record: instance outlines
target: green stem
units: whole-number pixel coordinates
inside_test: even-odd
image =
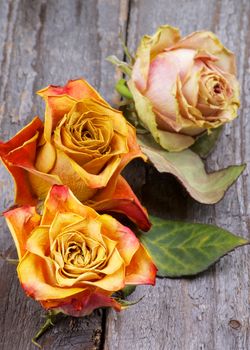
[[[58,311],[48,311],[50,312],[46,315],[46,319],[44,323],[32,339],[32,343],[40,348],[42,348],[42,347],[37,341],[49,328],[54,326],[56,321],[58,320],[58,315],[62,315],[60,316],[64,315]]]
[[[126,80],[125,79],[121,79],[116,83],[115,87],[116,91],[122,96],[128,99],[133,99],[133,97],[129,89],[126,84]]]
[[[32,339],[32,343],[39,347],[40,348],[42,348],[42,346],[35,341],[38,340],[47,330],[48,329],[52,326],[54,326],[54,325],[51,320],[52,319],[47,319],[39,330],[36,334]]]

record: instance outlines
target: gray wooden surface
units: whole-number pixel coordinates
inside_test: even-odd
[[[69,79],[83,76],[92,84],[111,102],[115,100],[113,89],[114,81],[119,75],[104,58],[110,54],[115,54],[122,58],[121,46],[118,41],[118,34],[121,29],[126,37],[129,47],[134,50],[140,35],[153,33],[159,24],[168,23],[180,27],[183,34],[200,29],[210,29],[216,32],[225,44],[237,54],[240,81],[242,89],[242,105],[240,118],[227,126],[215,150],[208,160],[208,169],[216,169],[235,163],[250,162],[250,125],[248,121],[250,105],[250,0],[156,0],[78,0],[36,0],[0,0],[0,138],[6,140],[13,135],[36,114],[43,116],[43,107],[39,98],[34,95],[35,91],[49,84],[63,84]],[[250,349],[249,294],[250,251],[247,246],[227,255],[213,268],[194,279],[187,280],[158,279],[156,287],[139,287],[129,299],[136,299],[145,296],[141,302],[123,313],[107,312],[97,312],[84,319],[66,318],[40,340],[45,349],[81,350],[85,349],[128,350],[246,350]],[[136,160],[125,172],[135,189],[151,212],[166,217],[216,224],[248,238],[250,202],[250,186],[247,169],[236,184],[232,186],[222,201],[214,206],[201,205],[190,199],[180,185],[169,175],[160,174]],[[18,283],[14,267],[0,258],[0,350],[23,350],[36,349],[29,341],[42,321],[40,308],[33,300],[26,298]],[[0,172],[0,211],[12,204],[12,181],[2,166]],[[2,216],[0,222],[0,251],[3,256],[15,257],[15,249]]]

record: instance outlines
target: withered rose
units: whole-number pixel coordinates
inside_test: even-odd
[[[160,27],[153,36],[144,36],[136,52],[136,59],[132,72],[132,77],[128,84],[134,99],[137,112],[142,123],[152,134],[155,140],[164,148],[169,151],[180,151],[192,145],[195,141],[195,137],[205,131],[209,131],[231,121],[236,117],[239,104],[239,87],[236,77],[236,68],[234,54],[224,47],[217,37],[211,32],[204,31],[196,32],[182,38],[178,29],[166,25]]]
[[[50,86],[38,92],[46,102],[45,120],[44,125],[37,117],[8,142],[0,144],[0,156],[14,178],[16,187],[16,204],[35,203],[37,198],[44,199],[51,185],[56,184],[65,184],[70,188],[80,201],[84,202],[88,201],[90,205],[99,210],[109,210],[124,212],[144,230],[148,230],[150,226],[146,212],[125,180],[120,174],[123,168],[135,157],[141,157],[145,159],[137,143],[134,128],[126,121],[121,112],[113,109],[85,80],[69,81],[64,87]]]
[[[5,212],[4,215],[15,242],[19,259],[19,263],[17,269],[20,282],[27,295],[40,302],[45,309],[57,309],[73,316],[81,316],[89,314],[98,307],[111,306],[118,310],[122,307],[111,295],[127,285],[155,284],[156,267],[145,249],[130,229],[122,225],[108,214],[100,215],[93,209],[80,203],[69,189],[65,186],[54,185],[45,199],[42,216],[37,213],[35,207],[24,206]]]

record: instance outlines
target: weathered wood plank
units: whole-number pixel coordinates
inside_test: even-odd
[[[234,252],[225,257],[213,268],[195,279],[187,280],[158,279],[156,287],[139,287],[130,298],[136,300],[145,294],[143,301],[121,314],[110,312],[107,320],[105,349],[110,350],[140,349],[149,350],[177,349],[194,350],[200,349],[213,350],[229,350],[242,349],[246,350],[250,348],[249,329],[249,248],[245,247]],[[250,162],[250,146],[249,142],[250,126],[248,119],[250,104],[249,92],[250,80],[249,54],[250,48],[249,34],[250,30],[250,3],[246,0],[226,0],[205,2],[201,0],[180,0],[176,1],[164,0],[153,1],[149,0],[140,1],[132,0],[131,4],[128,37],[128,48],[135,49],[140,35],[153,33],[160,24],[168,23],[180,27],[184,35],[198,29],[210,29],[216,32],[225,44],[237,54],[240,80],[242,88],[242,106],[240,118],[226,127],[215,151],[208,161],[208,169],[217,169],[233,163]],[[200,205],[189,198],[171,176],[159,174],[153,169],[149,167],[144,174],[144,167],[137,164],[140,170],[140,177],[145,176],[146,183],[142,191],[144,203],[152,213],[167,217],[173,217],[207,223],[214,223],[249,238],[249,185],[248,170],[228,192],[223,200],[215,206]],[[136,177],[135,172],[132,177]]]
[[[0,0],[0,135],[0,139],[7,140],[36,115],[43,117],[43,108],[41,99],[35,96],[35,91],[49,84],[64,84],[69,79],[83,76],[106,96],[111,99],[115,77],[114,70],[105,59],[108,53],[117,51],[121,53],[117,40],[117,31],[125,29],[127,16],[127,1],[108,0],[78,1],[63,0],[59,1]],[[15,266],[10,265],[0,258],[0,348],[4,350],[31,349],[36,348],[29,342],[43,321],[41,309],[37,303],[25,297],[16,277]],[[82,319],[66,319],[56,328],[46,334],[41,341],[45,349],[98,349],[102,342],[102,314],[97,312],[93,316]],[[0,183],[1,211],[8,208],[13,202],[12,183],[5,169],[1,166],[0,173]],[[15,251],[13,243],[3,218],[0,221],[1,255],[15,257]]]

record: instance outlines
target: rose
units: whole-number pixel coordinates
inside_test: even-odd
[[[132,71],[132,77],[128,84],[133,96],[137,112],[142,123],[152,134],[155,140],[164,148],[169,151],[179,151],[189,147],[195,142],[195,137],[205,131],[210,131],[232,120],[236,117],[239,104],[239,87],[235,76],[236,70],[234,54],[226,49],[213,33],[204,31],[193,33],[181,39],[178,29],[166,25],[160,27],[153,36],[144,36],[137,50],[135,62]]]
[[[20,282],[27,295],[40,302],[43,307],[47,309],[55,308],[74,316],[82,316],[91,313],[95,308],[107,306],[111,306],[119,310],[120,306],[118,302],[110,296],[127,285],[155,284],[156,268],[147,252],[130,229],[122,225],[109,215],[98,215],[96,211],[91,208],[80,203],[69,189],[65,186],[54,185],[50,191],[44,203],[43,213],[41,217],[36,211],[35,207],[25,206],[10,210],[4,213],[7,222],[15,242],[19,259],[19,263],[17,269]]]
[[[134,128],[126,121],[121,112],[114,109],[84,80],[75,80],[67,83],[64,87],[50,86],[37,93],[44,98],[46,105],[44,128],[42,122],[37,117],[8,142],[0,144],[0,156],[14,178],[16,186],[16,204],[35,203],[37,198],[44,199],[51,185],[56,184],[67,184],[81,202],[91,201],[91,205],[99,210],[109,210],[124,212],[144,230],[148,230],[150,226],[146,212],[125,180],[120,175],[123,168],[135,157],[141,157],[145,159],[137,143]]]

